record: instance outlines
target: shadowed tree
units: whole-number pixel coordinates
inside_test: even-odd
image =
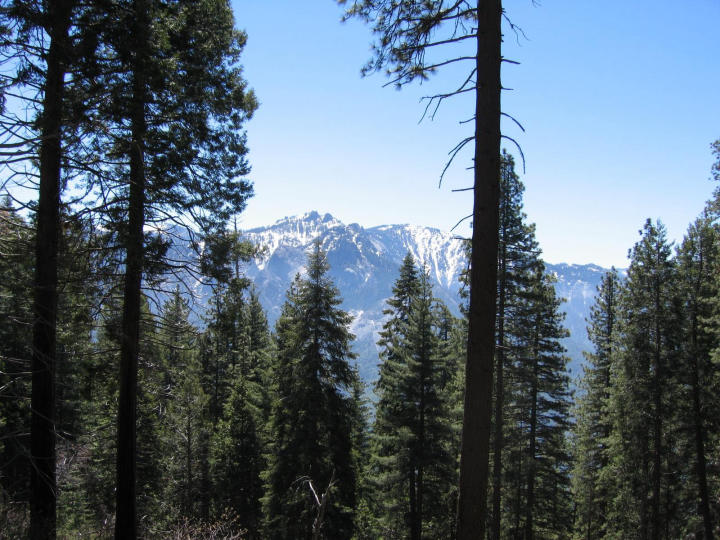
[[[87,64],[85,75],[111,97],[99,105],[96,120],[105,127],[87,142],[105,161],[87,177],[90,191],[98,197],[98,207],[103,209],[107,229],[124,253],[123,313],[121,326],[117,477],[116,538],[136,537],[136,428],[138,355],[140,339],[140,302],[143,278],[163,265],[169,241],[156,231],[161,224],[194,222],[203,232],[222,227],[230,216],[242,210],[252,186],[241,178],[250,171],[244,156],[247,151],[242,126],[257,106],[253,95],[246,87],[238,62],[246,37],[234,29],[231,6],[224,0],[166,2],[161,0],[106,0],[98,3],[88,21],[100,30],[95,61]]]
[[[317,514],[317,502],[308,486],[312,483],[316,493],[327,492],[323,515],[322,534],[327,538],[350,539],[354,529],[353,509],[356,501],[356,474],[353,447],[353,426],[357,423],[356,405],[353,395],[356,373],[347,362],[355,357],[349,347],[354,336],[347,330],[352,318],[338,307],[341,301],[337,290],[327,274],[329,268],[326,256],[317,241],[309,257],[306,278],[296,277],[288,292],[287,299],[276,325],[277,351],[275,374],[278,394],[273,407],[272,426],[272,444],[266,477],[265,513],[267,538],[309,540],[319,532],[313,527]]]
[[[56,532],[55,415],[55,379],[57,342],[58,258],[60,231],[61,173],[65,81],[71,54],[70,30],[76,4],[75,0],[55,0],[43,4],[21,1],[2,6],[0,13],[5,31],[12,28],[13,43],[3,42],[3,48],[13,51],[4,59],[11,58],[17,73],[13,84],[39,90],[35,97],[24,96],[20,98],[39,105],[34,126],[24,126],[36,135],[34,147],[24,158],[36,153],[39,176],[36,227],[35,272],[33,294],[32,381],[31,408],[31,457],[30,538],[55,538]],[[3,140],[9,133],[17,147],[27,144],[29,140],[15,142],[23,127],[6,125]],[[47,39],[47,46],[41,36],[43,32]]]

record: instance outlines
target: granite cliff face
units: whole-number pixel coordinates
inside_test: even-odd
[[[245,231],[244,237],[264,248],[264,254],[246,268],[246,274],[254,281],[271,323],[277,319],[288,287],[294,276],[303,271],[307,253],[315,239],[319,239],[331,265],[330,274],[343,298],[343,307],[354,316],[352,330],[357,338],[354,346],[361,375],[368,382],[375,380],[377,369],[377,333],[382,326],[385,301],[389,296],[403,258],[409,251],[419,264],[425,264],[433,281],[435,296],[444,301],[453,312],[458,313],[460,283],[457,278],[467,263],[462,242],[449,233],[426,227],[406,225],[387,225],[365,228],[357,224],[345,224],[330,215],[311,212],[302,216],[285,218],[272,225]],[[547,271],[557,276],[556,291],[565,300],[563,307],[567,314],[565,323],[572,335],[565,342],[571,360],[570,367],[572,377],[579,376],[583,350],[589,349],[585,328],[585,320],[594,301],[595,291],[605,270],[595,265],[547,264]]]

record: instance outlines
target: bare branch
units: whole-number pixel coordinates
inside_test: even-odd
[[[450,230],[451,233],[454,229],[455,229],[462,223],[468,219],[472,218],[474,215],[475,214],[471,214],[466,216],[457,222]]]
[[[514,139],[510,137],[505,135],[501,135],[501,137],[510,141],[514,144],[520,153],[522,159],[523,167],[523,173],[525,173],[526,167],[525,168],[526,163],[524,154],[521,147],[518,142]]]
[[[507,117],[508,118],[514,122],[524,133],[525,131],[525,129],[520,123],[517,119],[507,113],[501,112],[501,116]]]
[[[440,176],[439,181],[438,188],[440,188],[442,184],[443,179],[446,172],[452,163],[454,159],[461,149],[469,142],[474,140],[475,138],[473,135],[464,139],[449,152],[450,157],[445,166]]]

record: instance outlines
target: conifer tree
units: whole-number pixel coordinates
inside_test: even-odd
[[[371,442],[370,437],[370,425],[372,410],[366,387],[359,375],[357,365],[354,366],[355,376],[352,392],[354,411],[352,438],[354,465],[357,475],[357,486],[356,507],[354,513],[355,529],[354,538],[361,540],[372,540],[375,536],[378,528],[376,524],[377,520],[372,502],[374,495],[372,483],[369,477],[370,471]]]
[[[540,264],[535,269],[530,285],[523,295],[524,299],[513,321],[517,355],[513,358],[511,395],[508,396],[511,422],[508,427],[507,481],[511,487],[507,502],[509,509],[508,532],[511,537],[542,538],[552,535],[567,536],[570,532],[569,468],[570,461],[564,437],[569,427],[569,378],[566,371],[567,358],[560,340],[568,335],[561,323],[565,315],[559,311],[560,300],[556,297],[551,277],[545,275],[544,265]]]
[[[199,446],[206,429],[207,397],[202,388],[201,368],[197,347],[197,330],[188,322],[189,306],[177,288],[164,306],[158,319],[160,328],[158,333],[161,374],[163,382],[163,393],[160,398],[159,408],[162,412],[162,434],[165,489],[164,490],[165,511],[168,521],[181,516],[191,520],[199,518],[200,494],[200,471]]]
[[[615,354],[619,300],[621,285],[617,271],[613,269],[603,276],[588,323],[588,336],[594,347],[594,351],[585,353],[586,365],[580,386],[582,394],[578,399],[575,406],[577,419],[574,427],[575,447],[573,470],[573,494],[576,505],[575,530],[586,540],[605,537],[606,513],[612,493],[608,491],[606,482],[601,481],[601,475],[605,474],[609,462],[608,443],[612,427],[608,402],[611,389],[611,366],[616,359]]]
[[[471,2],[436,0],[417,2],[413,0],[358,0],[348,9],[347,16],[357,16],[371,24],[378,38],[374,46],[375,55],[365,68],[365,72],[385,70],[397,87],[425,79],[447,65],[467,66],[466,72],[451,90],[429,97],[425,114],[433,116],[444,100],[472,91],[475,99],[471,116],[474,132],[452,149],[450,162],[468,143],[473,143],[473,199],[471,257],[469,285],[468,336],[461,457],[458,498],[457,536],[461,540],[485,536],[492,407],[493,366],[495,358],[495,335],[500,161],[500,103],[501,85],[500,76],[503,8],[501,0]],[[450,51],[447,57],[438,58],[435,54],[426,54],[430,51]]]
[[[27,95],[20,89],[16,94],[35,118],[31,126],[18,121],[3,130],[10,141],[9,148],[26,149],[20,156],[13,156],[7,162],[32,158],[37,158],[38,180],[38,198],[36,212],[35,257],[33,291],[32,373],[30,446],[31,476],[29,538],[56,538],[57,509],[55,407],[55,382],[57,341],[58,259],[60,236],[61,185],[66,101],[64,95],[72,48],[70,35],[76,8],[75,0],[54,0],[43,4],[21,1],[1,6],[0,16],[3,32],[12,39],[3,41],[3,63],[7,62],[16,74],[7,83],[31,92]],[[47,38],[47,44],[38,36],[44,34]]]
[[[235,360],[227,363],[226,376],[227,396],[224,400],[222,415],[217,423],[213,422],[211,441],[211,466],[213,514],[217,519],[226,510],[230,510],[236,515],[239,525],[246,530],[249,538],[257,538],[260,533],[262,488],[261,473],[265,468],[264,441],[270,406],[269,398],[267,365],[270,352],[270,338],[267,325],[267,321],[255,291],[251,291],[249,302],[240,297],[232,298],[238,293],[242,295],[242,289],[237,289],[238,281],[230,283],[224,297],[226,301],[221,315],[226,321],[224,328],[228,335],[216,334],[211,339],[220,340],[227,345],[226,355],[231,355]],[[230,311],[234,311],[234,324],[227,320]],[[223,326],[214,326],[215,334]]]
[[[195,222],[204,231],[221,226],[229,216],[242,210],[252,187],[242,176],[248,172],[243,124],[257,106],[253,94],[246,89],[237,61],[246,37],[234,30],[230,3],[219,0],[188,1],[167,3],[154,0],[109,0],[96,7],[90,22],[100,29],[97,60],[83,73],[113,97],[99,104],[96,120],[106,126],[90,143],[106,161],[120,166],[104,166],[87,177],[93,192],[103,204],[108,230],[114,233],[125,255],[120,390],[118,417],[117,506],[116,535],[119,539],[136,537],[135,459],[137,376],[140,335],[139,309],[142,281],[166,252],[168,243],[157,234],[145,236],[146,225],[164,222],[169,217],[182,216]]]
[[[537,255],[537,244],[535,240],[533,227],[525,223],[522,198],[524,187],[514,170],[514,159],[503,151],[500,184],[498,274],[497,297],[495,377],[493,393],[494,400],[492,450],[493,469],[492,486],[492,510],[490,514],[490,537],[495,540],[500,538],[501,527],[503,480],[503,453],[505,433],[504,422],[506,414],[505,374],[512,359],[512,322],[520,307],[522,296],[530,281],[533,269],[538,264]]]
[[[77,473],[77,488],[83,496],[76,506],[72,506],[73,500],[67,501],[61,509],[67,514],[60,516],[64,534],[100,534],[111,537],[115,510],[115,490],[116,426],[113,420],[116,414],[118,397],[117,374],[119,363],[120,323],[120,298],[107,296],[97,322],[97,339],[93,344],[95,352],[88,363],[82,367],[88,371],[83,392],[87,399],[79,412],[83,430],[77,440],[81,450]],[[163,361],[164,351],[156,317],[151,313],[147,299],[143,298],[141,312],[143,340],[140,345],[137,442],[138,462],[138,500],[146,517],[140,524],[142,535],[155,536],[168,524],[175,512],[164,490],[168,480],[163,475],[168,460],[174,457],[163,444],[165,434],[164,423],[167,419],[168,394],[171,389]]]
[[[0,528],[7,531],[7,535],[21,537],[28,533],[20,527],[25,521],[29,497],[30,463],[28,457],[29,442],[28,437],[30,413],[28,399],[30,392],[29,381],[24,375],[29,369],[31,334],[32,261],[26,254],[31,253],[32,237],[28,223],[16,212],[9,197],[3,199],[0,209],[0,320],[4,321],[0,326],[0,430],[4,434],[0,439],[0,461],[2,468],[0,479]]]
[[[211,471],[213,482],[214,515],[220,518],[225,510],[232,510],[237,517],[239,525],[245,530],[249,539],[260,538],[259,533],[261,522],[261,500],[263,492],[261,473],[264,469],[265,463],[260,435],[261,427],[256,420],[262,415],[257,406],[257,394],[258,390],[250,379],[242,375],[240,367],[231,368],[231,387],[229,396],[225,403],[222,417],[213,436],[211,448]]]
[[[674,505],[672,485],[673,467],[668,464],[671,448],[669,437],[671,408],[668,401],[675,393],[671,369],[678,361],[678,312],[675,292],[677,283],[665,230],[662,224],[652,224],[649,219],[643,228],[641,240],[631,250],[631,262],[620,305],[621,321],[619,328],[618,362],[613,367],[613,381],[610,402],[613,427],[610,443],[611,467],[608,472],[613,480],[613,501],[608,513],[608,535],[659,538],[666,535],[674,518]]]
[[[407,429],[413,413],[403,382],[407,375],[406,357],[403,353],[403,347],[408,337],[411,308],[420,291],[420,279],[414,258],[409,252],[402,261],[398,278],[393,286],[393,296],[387,300],[388,307],[382,313],[389,318],[383,325],[378,345],[381,349],[379,371],[375,392],[378,397],[373,433],[373,452],[371,470],[371,480],[378,494],[373,497],[375,504],[373,510],[379,521],[380,530],[375,533],[394,537],[410,531],[406,523],[411,514],[409,496],[410,490],[414,488],[408,475],[408,468],[413,466],[406,455],[408,439],[412,436]],[[405,426],[405,430],[400,431],[401,426]]]
[[[273,407],[272,428],[273,444],[269,458],[265,503],[266,522],[265,537],[275,539],[309,539],[318,537],[348,539],[353,535],[353,510],[356,500],[356,471],[354,467],[352,442],[354,407],[352,395],[355,375],[348,362],[354,356],[350,349],[353,336],[348,329],[352,317],[338,307],[341,301],[337,290],[327,275],[328,265],[326,256],[317,241],[308,259],[306,278],[296,277],[289,291],[281,316],[276,324],[277,354],[275,373],[278,394]],[[320,523],[317,502],[322,493],[326,493],[327,503]],[[319,497],[316,501],[311,486]]]
[[[677,370],[679,389],[679,406],[676,410],[679,423],[679,438],[686,444],[681,462],[689,467],[688,473],[695,479],[684,489],[688,507],[686,511],[691,516],[694,512],[698,518],[685,520],[687,524],[684,534],[693,534],[706,539],[714,538],[713,522],[717,520],[717,504],[711,505],[708,476],[708,455],[712,455],[708,433],[720,433],[719,369],[711,358],[712,351],[720,345],[720,335],[712,323],[714,306],[720,298],[720,283],[717,278],[720,261],[720,237],[717,226],[713,226],[707,209],[690,227],[677,254],[677,272],[683,303],[683,343],[681,361]]]
[[[447,511],[447,498],[456,480],[450,405],[446,391],[456,371],[447,347],[450,331],[450,321],[442,307],[435,307],[428,275],[423,271],[418,274],[412,256],[408,254],[404,260],[394,290],[394,295],[388,302],[390,319],[385,323],[379,344],[382,348],[380,374],[376,389],[379,398],[373,435],[375,442],[372,470],[383,517],[380,534],[420,539],[423,535],[438,538],[448,535],[452,520]],[[444,316],[444,320],[438,319],[438,312]]]

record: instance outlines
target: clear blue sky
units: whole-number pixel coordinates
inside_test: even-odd
[[[520,141],[528,164],[524,175],[526,212],[537,227],[537,237],[548,261],[625,266],[627,251],[638,238],[638,232],[647,217],[664,221],[672,239],[679,240],[712,193],[710,143],[720,136],[720,0],[688,0],[682,3],[659,0],[544,0],[539,6],[530,0],[505,1],[507,15],[524,30],[527,39],[517,37],[505,27],[504,56],[522,63],[503,67],[503,85],[514,90],[503,93],[503,109],[524,124],[525,133],[507,122],[504,132]],[[256,90],[261,106],[247,128],[256,194],[241,217],[241,227],[250,228],[313,209],[368,226],[390,223],[409,223],[448,229],[471,211],[470,193],[452,193],[450,189],[470,185],[469,157],[466,153],[439,190],[437,181],[450,149],[468,133],[469,126],[458,123],[472,115],[471,103],[461,99],[443,106],[434,121],[418,122],[424,107],[418,100],[424,95],[449,90],[461,82],[459,72],[441,72],[428,83],[399,90],[381,87],[387,81],[381,73],[361,79],[360,69],[370,56],[371,30],[358,21],[340,24],[342,9],[331,0],[233,0],[237,26],[249,34],[242,61],[249,84]],[[455,231],[469,235],[466,223]]]

